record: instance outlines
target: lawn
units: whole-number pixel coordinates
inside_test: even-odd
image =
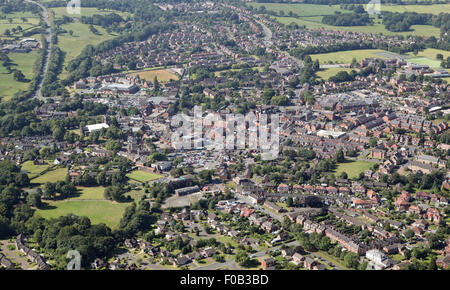
[[[361,172],[365,172],[364,171],[372,168],[375,163],[370,162],[366,161],[359,161],[347,160],[343,163],[340,163],[335,170],[335,175],[337,175],[341,173],[342,172],[346,172],[348,176],[348,178],[357,178]]]
[[[68,170],[67,168],[59,168],[55,170],[53,170],[48,172],[43,175],[31,180],[31,183],[37,184],[38,183],[42,184],[48,182],[53,182],[65,180],[66,176],[67,176]]]
[[[136,170],[126,175],[128,178],[144,183],[148,182],[149,181],[155,180],[164,177],[162,176],[157,174],[144,171],[140,170]]]
[[[9,73],[4,66],[0,64],[0,98],[7,100],[11,98],[16,93],[22,90],[27,90],[29,86],[29,81],[22,82],[16,81],[13,77],[13,73]],[[29,53],[12,53],[8,54],[9,58],[10,58],[12,63],[11,68],[19,70],[24,74],[27,80],[31,80],[33,76],[33,67],[38,55],[38,51],[33,51]]]
[[[329,53],[317,54],[311,55],[312,60],[318,59],[321,64],[327,64],[331,62],[336,63],[346,64],[350,64],[355,57],[357,61],[370,57],[375,57],[383,59],[387,58],[378,54],[386,51],[378,49],[364,49],[360,50],[356,50],[342,51]]]
[[[48,165],[35,165],[34,166],[33,161],[25,161],[21,166],[21,170],[27,172],[29,178],[32,178],[37,176],[40,174],[50,166]]]
[[[75,200],[103,200],[104,198],[104,192],[105,188],[101,186],[97,186],[99,187],[76,187],[79,191],[80,195],[70,199]]]
[[[34,214],[47,219],[51,218],[55,218],[66,215],[70,213],[80,216],[86,216],[91,220],[92,224],[104,223],[111,228],[116,228],[118,225],[125,209],[130,203],[120,203],[103,200],[104,201],[85,201],[66,200],[62,201],[49,202],[48,209],[39,209]]]
[[[177,80],[180,78],[175,74],[166,69],[159,69],[153,70],[155,69],[151,70],[145,70],[137,72],[130,73],[130,75],[136,76],[137,74],[142,79],[153,82],[155,76],[156,76],[159,82],[167,82],[171,80]]]
[[[343,71],[349,72],[355,69],[351,68],[333,67],[331,68],[329,68],[321,70],[318,73],[317,71],[317,76],[321,77],[322,79],[327,80],[332,76],[336,75],[338,72]]]

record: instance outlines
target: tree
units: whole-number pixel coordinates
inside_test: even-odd
[[[335,162],[339,163],[343,163],[345,160],[345,158],[344,153],[342,149],[340,149],[336,152],[335,157]]]
[[[19,70],[15,70],[13,74],[14,81],[15,80],[20,82],[24,82],[25,81],[25,77],[23,73]]]
[[[154,92],[159,92],[160,88],[160,86],[157,76],[155,76],[153,82]]]
[[[378,142],[379,141],[375,138],[371,138],[369,142],[369,146],[372,148],[376,146],[377,146]]]
[[[351,252],[347,252],[349,253],[345,254],[344,261],[345,266],[349,268],[358,269],[359,263],[359,258],[358,254]]]
[[[41,195],[37,193],[32,193],[28,195],[26,201],[28,205],[33,207],[40,208],[42,206]]]

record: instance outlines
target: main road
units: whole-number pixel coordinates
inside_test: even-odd
[[[33,94],[33,97],[41,100],[45,100],[42,96],[41,91],[44,79],[47,73],[48,69],[49,62],[51,54],[52,44],[52,32],[50,20],[47,10],[43,5],[35,1],[31,0],[26,0],[24,1],[38,6],[42,9],[42,14],[47,27],[46,28],[46,32],[47,38],[46,36],[47,47],[44,58],[44,63],[41,69],[39,80],[39,82]]]

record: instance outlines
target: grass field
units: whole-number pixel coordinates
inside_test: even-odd
[[[387,58],[376,53],[385,52],[384,50],[376,49],[364,49],[362,50],[357,50],[343,51],[328,53],[311,55],[311,58],[314,60],[318,59],[320,64],[326,64],[331,61],[335,63],[347,64],[351,63],[353,58],[356,58],[357,62],[365,58],[371,57],[375,57],[383,59]]]
[[[80,193],[80,195],[70,199],[73,200],[100,200],[104,199],[104,192],[105,188],[100,186],[98,187],[77,187]]]
[[[409,58],[408,57],[407,61],[419,64],[427,65],[433,68],[440,68],[441,62],[441,60],[436,59],[436,55],[438,54],[442,54],[444,59],[445,59],[450,56],[450,52],[442,50],[430,48],[428,48],[423,51],[421,51],[415,56],[411,53],[408,54]]]
[[[346,162],[338,164],[338,165],[334,172],[336,176],[340,174],[342,172],[346,172],[348,176],[348,178],[357,178],[360,173],[372,168],[375,163],[370,162],[366,161],[357,161],[347,160]]]
[[[175,74],[166,69],[157,69],[155,70],[145,70],[137,72],[130,73],[130,75],[136,76],[137,74],[142,79],[153,82],[155,76],[156,76],[159,82],[167,82],[171,80],[176,80],[180,78]]]
[[[418,25],[412,26],[413,31],[403,32],[391,32],[386,30],[380,19],[374,18],[374,25],[370,26],[357,26],[341,27],[322,24],[322,17],[326,15],[331,15],[336,12],[349,13],[352,11],[340,9],[338,5],[327,5],[309,4],[297,3],[291,4],[269,3],[261,3],[251,2],[250,5],[257,9],[263,6],[269,11],[275,12],[279,15],[280,11],[283,11],[285,16],[281,17],[277,15],[276,19],[283,24],[289,24],[292,22],[311,28],[322,28],[334,30],[339,30],[372,33],[381,33],[389,35],[399,34],[406,35],[439,36],[439,29],[435,27],[426,25]],[[450,11],[450,4],[438,5],[397,5],[388,5],[384,4],[380,6],[382,10],[395,12],[414,11],[422,13],[429,13],[438,14],[445,11]],[[290,11],[298,15],[298,17],[287,17]]]
[[[397,5],[385,3],[381,4],[383,5],[380,5],[381,11],[398,12],[400,13],[405,12],[412,12],[423,13],[438,14],[442,12],[446,13],[445,12],[449,13],[450,11],[450,4],[445,4],[423,5]],[[364,5],[364,6],[367,11],[367,5]],[[334,6],[338,7],[340,6],[336,5]]]
[[[92,224],[104,223],[111,228],[116,228],[118,225],[125,209],[130,203],[120,203],[103,200],[104,201],[87,201],[67,200],[61,201],[50,202],[48,205],[48,209],[39,209],[34,214],[47,219],[66,215],[70,213],[80,216],[86,216],[91,220]]]
[[[310,29],[319,29],[321,28],[331,30],[351,31],[355,32],[366,33],[381,33],[385,35],[401,35],[405,36],[409,35],[426,36],[432,36],[439,37],[440,33],[439,28],[427,25],[415,25],[411,26],[412,31],[402,32],[393,32],[386,30],[380,19],[375,19],[373,25],[363,26],[334,26],[323,24],[321,22],[321,17],[304,17],[300,18],[288,17],[275,17],[278,22],[288,25],[293,22]]]
[[[338,72],[343,71],[349,72],[354,69],[350,68],[346,68],[338,67],[334,68],[328,68],[317,72],[317,76],[318,76],[325,80],[329,79],[332,76],[336,75]]]
[[[101,33],[98,35],[91,32],[88,25],[77,22],[73,22],[75,23],[71,23],[60,26],[67,31],[73,30],[73,34],[72,36],[68,33],[60,34],[58,37],[58,46],[66,53],[65,60],[64,64],[66,65],[69,61],[73,59],[80,54],[83,49],[88,45],[96,45],[104,41],[116,36],[113,34],[109,34],[102,28],[96,25],[95,28]],[[64,71],[62,76],[65,76]]]
[[[9,73],[3,65],[0,65],[0,96],[3,100],[7,100],[20,90],[24,90],[28,89],[29,82],[19,82],[13,79],[13,73]],[[26,79],[28,80],[32,79],[33,75],[33,67],[38,55],[38,51],[33,51],[29,53],[12,53],[8,54],[8,55],[12,62],[11,68],[19,70],[24,74]]]
[[[31,180],[31,183],[38,184],[36,183],[42,184],[48,182],[53,182],[65,180],[66,176],[67,176],[68,170],[67,168],[59,168],[55,170],[53,170],[48,172],[43,175]]]
[[[35,165],[34,166],[33,161],[27,161],[22,164],[21,169],[23,171],[27,171],[29,178],[32,178],[38,176],[38,175],[49,167],[49,165]]]
[[[162,176],[157,174],[144,171],[140,170],[136,170],[126,175],[128,178],[144,183],[149,181],[158,179],[162,177],[164,176]]]
[[[263,6],[268,10],[277,12],[284,11],[286,16],[291,11],[301,17],[304,16],[316,16],[331,15],[338,11],[344,13],[348,11],[340,9],[338,5],[334,6],[323,5],[311,4],[292,4],[270,3],[259,3],[251,2],[250,5],[258,9]]]
[[[54,11],[54,14],[56,18],[60,18],[64,16],[67,16],[73,18],[79,18],[82,16],[90,17],[94,15],[95,14],[103,15],[108,14],[115,13],[123,17],[125,17],[129,14],[123,12],[112,10],[101,10],[96,8],[86,7],[81,7],[80,13],[82,14],[78,15],[74,14],[69,14],[67,11],[66,7],[56,7],[58,8],[53,8],[50,10]]]

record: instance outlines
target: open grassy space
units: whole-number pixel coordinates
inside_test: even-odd
[[[99,187],[76,187],[79,191],[80,195],[76,197],[71,198],[71,200],[93,200],[104,199],[104,192],[105,188],[101,186],[97,186]]]
[[[313,4],[298,4],[300,3],[292,4],[270,3],[261,3],[251,2],[250,5],[259,10],[262,5],[269,11],[274,11],[278,13],[282,11],[287,15],[291,11],[301,17],[304,16],[316,16],[331,15],[338,11],[344,13],[348,11],[339,8],[339,6],[333,6]]]
[[[357,61],[370,57],[375,57],[383,59],[387,58],[376,53],[385,52],[384,50],[376,49],[363,49],[361,50],[357,50],[343,51],[328,53],[311,55],[312,60],[318,59],[321,64],[327,64],[331,62],[336,63],[346,64],[350,64],[355,57]]]
[[[126,175],[128,178],[144,183],[149,181],[158,179],[162,177],[164,176],[162,176],[157,174],[144,171],[140,170],[136,170]]]
[[[360,161],[346,160],[346,162],[338,164],[337,168],[335,170],[335,175],[337,175],[341,173],[342,172],[346,172],[348,176],[348,178],[357,178],[360,173],[372,168],[375,163],[370,162],[366,161]]]
[[[349,270],[349,268],[348,268],[343,264],[342,260],[339,259],[334,256],[330,255],[324,251],[319,251],[314,253],[332,262],[337,266],[345,270]]]
[[[92,224],[104,223],[111,228],[116,228],[118,225],[125,209],[130,203],[120,203],[103,200],[104,201],[87,201],[66,200],[62,201],[49,202],[48,209],[39,209],[34,214],[47,219],[66,215],[70,213],[80,216],[86,216],[91,220]]]
[[[412,31],[402,32],[393,32],[386,30],[380,19],[375,19],[373,25],[361,26],[336,26],[328,25],[321,23],[321,18],[314,17],[304,17],[300,18],[288,17],[275,17],[278,22],[288,25],[293,22],[310,29],[319,29],[321,28],[331,30],[351,31],[355,32],[368,33],[381,33],[385,35],[401,35],[405,36],[409,35],[428,36],[432,36],[439,37],[440,33],[439,28],[427,25],[412,25],[411,27]]]
[[[442,12],[446,12],[449,13],[450,9],[450,4],[444,4],[422,5],[398,5],[387,3],[383,3],[380,7],[381,11],[396,12],[400,13],[407,12],[428,13],[432,14],[436,14],[436,15]],[[367,11],[367,5],[364,5],[364,6]],[[339,7],[338,5],[335,6]]]
[[[21,165],[21,169],[22,171],[26,171],[29,178],[32,178],[37,176],[49,167],[49,165],[35,165],[34,166],[33,161],[26,161]]]
[[[26,90],[30,86],[28,81],[23,82],[19,82],[14,80],[13,73],[9,73],[6,68],[0,63],[0,98],[4,100],[8,100],[16,93],[21,90]],[[12,63],[11,68],[19,70],[25,75],[26,80],[31,80],[33,76],[33,67],[38,55],[38,51],[33,51],[29,53],[12,53],[8,54],[9,58],[10,58]]]
[[[74,14],[69,14],[67,11],[66,7],[59,7],[55,8],[51,8],[51,11],[54,11],[54,15],[56,18],[60,18],[64,16],[70,17],[73,18],[79,18],[82,16],[90,17],[94,15],[94,14],[103,15],[114,13],[115,13],[123,17],[125,17],[129,14],[122,12],[118,11],[109,9],[107,10],[101,10],[97,8],[89,7],[81,7],[80,13],[82,14],[78,15]]]
[[[443,60],[438,60],[436,57],[437,54],[442,54],[444,59],[445,59],[450,56],[450,52],[438,49],[428,48],[420,52],[416,55],[411,54],[413,53],[408,53],[407,57],[408,55],[407,61],[419,64],[427,65],[431,67],[432,68],[441,68],[441,61]]]
[[[63,34],[58,35],[58,46],[66,53],[65,60],[65,65],[71,60],[78,56],[84,48],[88,45],[96,45],[104,41],[112,38],[116,36],[115,34],[108,34],[102,27],[96,26],[94,27],[99,31],[98,35],[91,32],[89,28],[89,25],[78,22],[66,24],[60,26],[68,32]],[[73,32],[72,36],[68,33],[71,29]],[[64,77],[64,71],[63,74]]]
[[[68,170],[67,168],[59,168],[48,172],[43,175],[31,180],[31,184],[32,183],[38,184],[37,183],[43,184],[47,182],[55,182],[65,180],[66,176],[67,176]]]
[[[274,3],[261,3],[251,2],[250,5],[259,10],[263,6],[269,11],[275,12],[279,15],[280,11],[284,11],[284,16],[278,16],[276,18],[280,23],[287,24],[294,22],[301,26],[303,25],[309,28],[322,28],[334,30],[339,30],[372,33],[381,33],[389,35],[396,35],[394,34],[406,35],[439,36],[439,29],[435,27],[426,25],[415,25],[411,27],[413,31],[401,32],[393,32],[386,30],[380,19],[373,17],[374,24],[370,26],[332,26],[321,23],[323,15],[331,15],[336,12],[347,13],[352,13],[348,10],[340,9],[339,5],[326,5],[295,3],[288,4]],[[445,11],[450,11],[450,4],[438,5],[390,5],[382,3],[381,9],[385,11],[400,12],[410,11],[413,12],[438,14]],[[289,17],[290,10],[298,16],[296,17]]]
[[[145,70],[137,72],[130,73],[130,75],[136,76],[137,74],[142,79],[153,82],[155,76],[156,76],[159,82],[167,82],[171,80],[176,80],[180,78],[175,74],[166,69],[157,69],[155,70]]]
[[[334,68],[329,68],[321,70],[318,73],[317,71],[317,76],[318,76],[325,80],[329,79],[332,76],[336,75],[338,72],[343,71],[350,73],[351,70],[355,70],[352,68],[348,68],[336,67],[332,67]]]

